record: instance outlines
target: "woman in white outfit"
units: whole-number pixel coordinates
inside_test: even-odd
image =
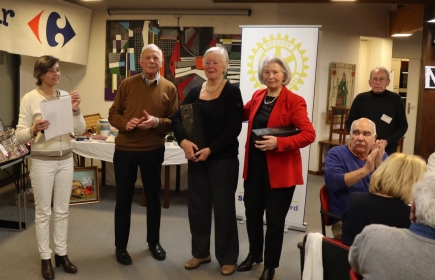
[[[29,92],[21,99],[19,121],[16,131],[16,137],[21,144],[31,142],[31,154],[32,162],[30,174],[35,200],[35,217],[36,233],[41,259],[41,271],[44,279],[54,279],[54,273],[51,262],[52,252],[49,246],[49,228],[51,212],[51,204],[53,198],[53,206],[55,257],[55,263],[57,267],[62,266],[64,271],[68,273],[76,273],[77,269],[69,260],[67,254],[67,238],[69,205],[74,167],[72,149],[69,134],[58,135],[46,141],[44,132],[50,125],[50,120],[42,119],[40,107],[41,102],[48,102],[71,96],[74,133],[81,134],[85,132],[86,125],[79,108],[81,100],[79,94],[74,91],[70,93],[55,88],[60,79],[59,59],[51,56],[42,56],[36,60],[33,76],[37,79],[37,88]]]

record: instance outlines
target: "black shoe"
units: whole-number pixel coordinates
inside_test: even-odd
[[[132,260],[129,254],[126,249],[116,249],[116,258],[118,262],[124,265],[128,265],[132,264]]]
[[[265,267],[263,272],[259,280],[272,280],[274,278],[275,270],[274,268],[269,268]]]
[[[166,252],[165,251],[160,244],[161,243],[158,243],[154,245],[150,244],[148,244],[149,249],[153,256],[156,260],[165,260],[166,256]]]
[[[60,267],[58,266],[62,265],[64,271],[68,273],[74,274],[77,273],[77,269],[70,261],[67,255],[63,256],[58,256],[60,255],[55,254],[55,263],[56,267]]]
[[[263,262],[263,257],[260,255],[256,255],[249,253],[246,259],[237,267],[237,271],[242,272],[251,270],[252,267],[254,263],[258,263],[256,264]]]
[[[51,262],[51,259],[47,259],[47,260],[42,259],[41,262],[41,271],[42,275],[45,280],[51,280],[55,278],[54,273]]]

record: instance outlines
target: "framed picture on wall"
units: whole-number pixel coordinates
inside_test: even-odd
[[[100,197],[99,196],[98,170],[97,166],[93,166],[89,167],[75,167],[74,170],[70,200],[70,205],[77,204],[94,203],[99,202]]]
[[[332,62],[329,68],[329,87],[328,91],[327,114],[326,123],[329,124],[332,120],[332,106],[337,106],[350,108],[353,100],[354,94],[355,86],[356,64],[351,64]],[[338,123],[341,121],[337,118],[333,123]]]

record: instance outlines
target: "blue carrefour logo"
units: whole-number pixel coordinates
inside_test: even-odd
[[[66,45],[76,34],[67,18],[65,17],[66,25],[61,29],[56,22],[62,17],[56,12],[52,12],[48,17],[46,27],[46,36],[48,44],[52,47],[58,46],[58,42],[55,39],[56,35],[59,34],[63,35],[64,41],[62,47]],[[45,11],[42,11],[27,23],[29,26],[40,43],[41,43],[39,32],[40,19],[42,14]]]

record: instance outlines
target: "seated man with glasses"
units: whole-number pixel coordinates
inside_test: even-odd
[[[366,118],[361,118],[353,121],[350,131],[350,141],[348,145],[337,146],[330,149],[326,155],[325,166],[325,183],[329,194],[330,204],[330,212],[339,216],[343,216],[347,201],[351,193],[358,192],[363,192],[367,193],[372,172],[387,158],[384,147],[381,141],[377,140],[376,127],[374,122]],[[341,221],[333,220],[332,231],[335,238],[341,239],[342,225]]]
[[[370,72],[370,77],[369,84],[372,89],[371,91],[358,94],[355,98],[351,106],[348,117],[346,121],[346,129],[349,131],[351,125],[354,120],[364,117],[370,119],[376,124],[378,131],[377,139],[381,140],[384,146],[385,150],[389,155],[397,151],[398,140],[403,137],[407,130],[408,126],[404,105],[400,96],[396,93],[390,91],[386,89],[390,82],[390,72],[384,67],[377,67]]]

